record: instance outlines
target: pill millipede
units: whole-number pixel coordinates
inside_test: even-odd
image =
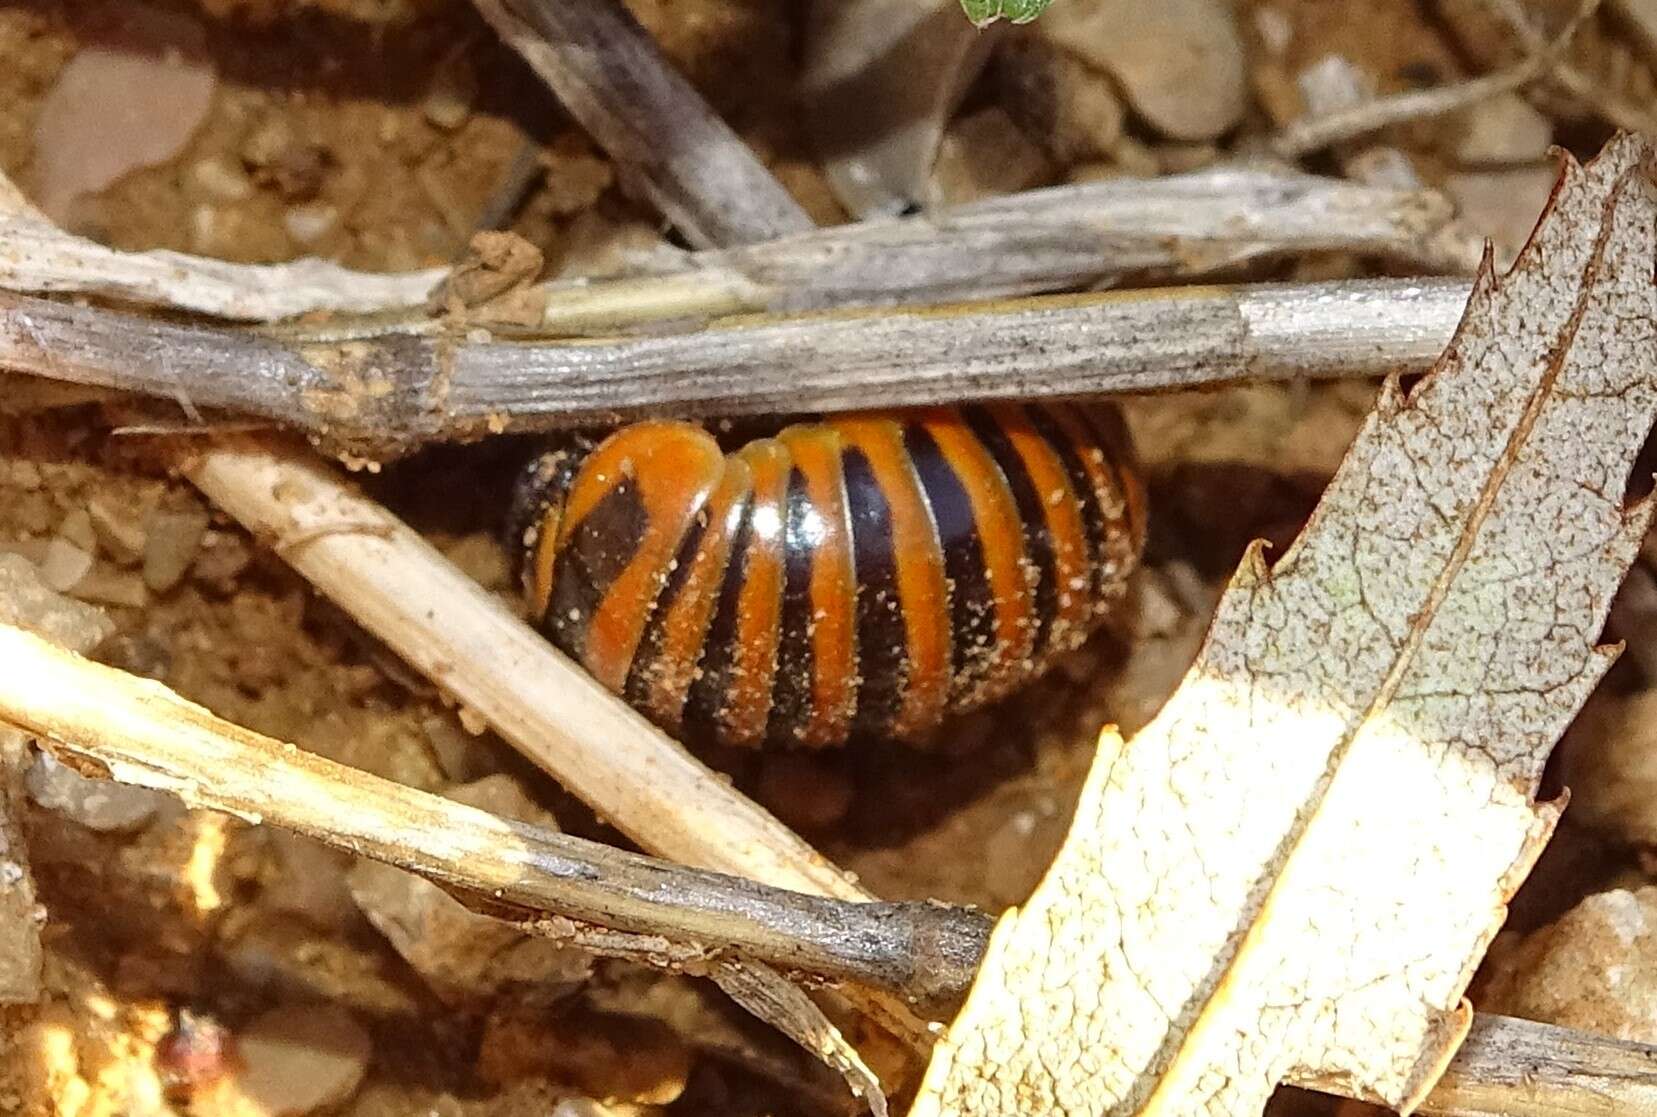
[[[1106,404],[1000,404],[839,415],[794,424],[728,452],[708,429],[682,420],[647,420],[601,439],[570,438],[533,460],[518,484],[510,526],[532,618],[549,639],[668,732],[725,745],[838,745],[854,735],[921,740],[949,713],[967,711],[1006,694],[1085,640],[1121,596],[1145,540],[1144,497],[1121,416]]]

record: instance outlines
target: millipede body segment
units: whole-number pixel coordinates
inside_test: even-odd
[[[517,495],[525,585],[534,618],[550,640],[668,731],[729,744],[838,745],[854,733],[901,739],[923,738],[946,715],[998,698],[1083,640],[1120,596],[1144,540],[1144,502],[1120,417],[1109,407],[1037,404],[854,414],[794,425],[726,454],[707,430],[679,420],[636,422],[598,443],[572,443],[533,462]]]

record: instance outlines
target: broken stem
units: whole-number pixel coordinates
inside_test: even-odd
[[[448,888],[503,904],[561,916],[636,936],[662,936],[677,947],[664,952],[676,962],[714,962],[724,954],[836,979],[852,979],[923,1000],[938,995],[918,978],[951,992],[963,989],[984,946],[989,922],[981,916],[921,903],[846,903],[761,885],[747,878],[679,866],[495,815],[351,768],[227,722],[155,682],[89,661],[21,629],[0,623],[0,660],[12,666],[0,680],[0,718],[59,743],[67,753],[93,761],[123,782],[177,793],[187,804],[281,826],[345,850],[414,871]],[[590,945],[604,941],[567,928],[571,941]],[[611,947],[646,950],[649,946],[617,938]]]
[[[965,400],[1074,398],[1294,378],[1365,377],[1426,367],[1451,337],[1471,288],[1465,279],[1427,279],[1188,288],[1046,297],[857,313],[761,316],[685,333],[522,344],[455,337],[391,336],[313,345],[0,292],[0,367],[89,386],[113,388],[269,420],[298,429],[333,450],[388,457],[426,442],[608,422],[647,415],[728,416],[960,403]]]
[[[812,227],[810,218],[742,141],[662,55],[655,43],[619,0],[474,0],[475,6],[501,37],[523,58],[612,159],[624,181],[636,182],[645,196],[696,245],[742,244]]]

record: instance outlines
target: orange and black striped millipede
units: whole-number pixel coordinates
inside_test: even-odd
[[[1121,595],[1144,538],[1144,500],[1120,417],[1106,406],[1033,404],[853,414],[793,425],[727,454],[703,427],[680,421],[635,422],[599,442],[574,442],[537,458],[518,487],[513,523],[523,546],[523,580],[534,618],[547,637],[670,733],[726,744],[836,745],[854,734],[909,740],[924,738],[948,712],[967,710],[1004,694],[1080,643]]]

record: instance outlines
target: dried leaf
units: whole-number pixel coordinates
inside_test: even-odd
[[[1002,919],[968,1003],[935,1055],[914,1114],[1258,1114],[1278,1081],[1320,1086],[1407,1109],[1425,1094],[1465,1033],[1471,1015],[1462,993],[1514,890],[1551,832],[1560,807],[1533,801],[1545,756],[1615,654],[1593,641],[1650,519],[1650,504],[1624,509],[1627,474],[1657,410],[1654,200],[1645,140],[1623,137],[1585,169],[1568,164],[1537,234],[1505,279],[1483,269],[1458,334],[1432,373],[1408,394],[1390,381],[1304,533],[1273,569],[1253,547],[1222,599],[1205,647],[1173,699],[1129,746],[1107,732],[1066,844],[1028,905]]]

